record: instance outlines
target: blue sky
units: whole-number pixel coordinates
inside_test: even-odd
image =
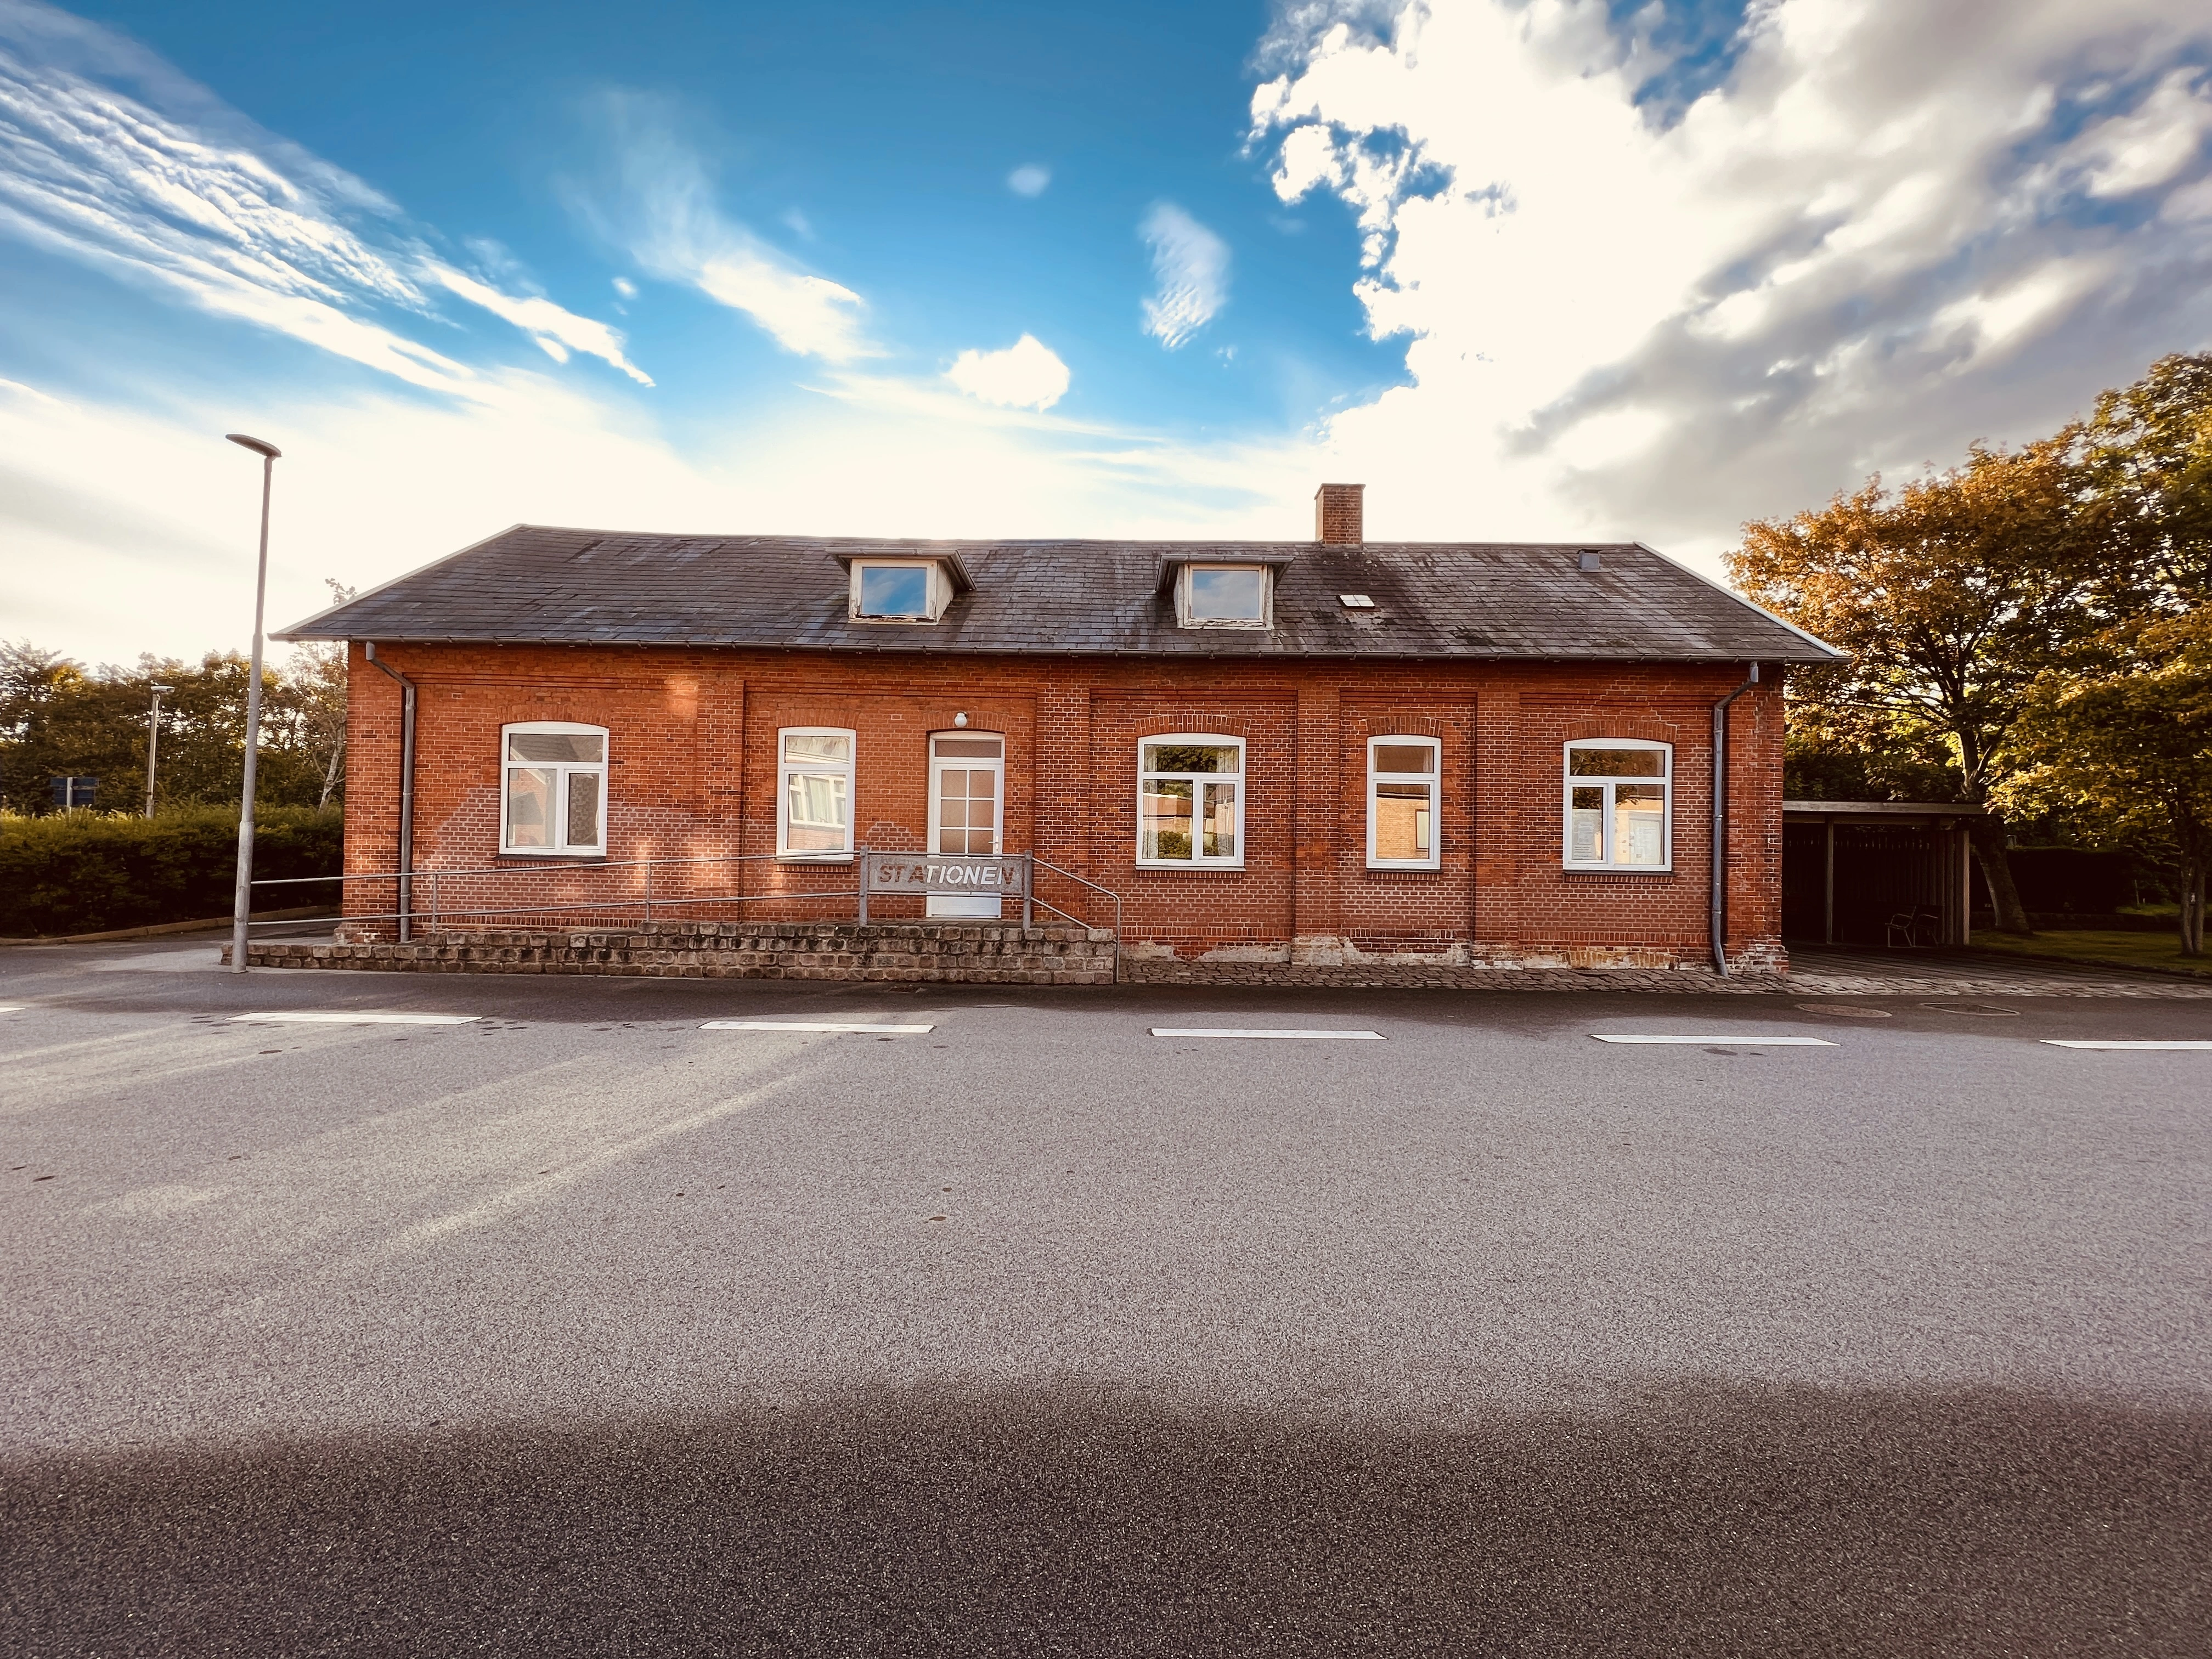
[[[1711,567],[1742,519],[1811,504],[1861,478],[2048,428],[2163,350],[2201,348],[2212,331],[2212,19],[2176,0],[1926,7],[1904,0],[1776,0],[1764,7],[1563,0],[1147,6],[386,5],[372,15],[274,6],[0,3],[0,629],[98,659],[242,643],[236,588],[254,481],[219,434],[243,427],[283,445],[271,605],[280,621],[316,608],[325,576],[367,585],[520,520],[661,529],[879,533],[1299,536],[1322,477],[1369,483],[1371,532],[1382,537],[1639,537]]]
[[[607,191],[617,124],[654,123],[698,155],[723,209],[792,260],[866,295],[884,367],[927,368],[979,344],[1009,345],[1025,331],[1052,343],[1075,371],[1065,411],[1203,428],[1310,420],[1316,397],[1356,396],[1402,376],[1402,355],[1369,339],[1347,281],[1358,246],[1349,214],[1335,203],[1286,210],[1267,188],[1265,157],[1244,152],[1249,60],[1269,21],[1263,6],[764,7],[548,5],[521,9],[409,4],[380,9],[373,32],[285,5],[98,7],[82,12],[141,41],[256,122],[374,185],[463,262],[486,263],[471,242],[491,241],[561,304],[619,324],[659,388],[653,407],[675,422],[722,420],[737,384],[751,395],[787,395],[788,354],[694,290],[652,280],[620,246],[592,231],[580,201]],[[1137,224],[1163,198],[1178,204],[1235,246],[1236,304],[1190,350],[1132,351],[1151,270]],[[1025,164],[1050,173],[1041,195],[1019,196],[1006,179]],[[643,290],[626,303],[610,287],[620,276]]]

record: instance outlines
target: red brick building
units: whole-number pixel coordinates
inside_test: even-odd
[[[1688,966],[1711,963],[1717,868],[1730,965],[1780,966],[1782,678],[1786,664],[1833,660],[1832,649],[1643,546],[1364,543],[1358,486],[1324,486],[1312,543],[935,542],[628,535],[520,526],[298,625],[280,637],[350,641],[347,869],[412,872],[405,908],[416,930],[539,907],[556,916],[652,902],[659,913],[852,917],[856,854],[1035,854],[1040,897],[1093,924],[1119,919],[1123,954],[1259,963]],[[397,909],[390,882],[352,884],[350,914]],[[991,915],[995,899],[932,897],[931,915]],[[1714,799],[1716,737],[1726,731],[1725,801]],[[878,919],[921,912],[921,900],[878,901]]]

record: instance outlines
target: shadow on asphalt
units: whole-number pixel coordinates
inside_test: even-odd
[[[2005,1391],[1830,1392],[1693,1385],[1559,1415],[1504,1415],[1448,1430],[1386,1431],[1331,1415],[1191,1415],[1106,1391],[890,1393],[688,1423],[406,1436],[8,1464],[4,1604],[10,1650],[37,1654],[2201,1654],[2212,1619],[2212,1413],[2135,1409]]]

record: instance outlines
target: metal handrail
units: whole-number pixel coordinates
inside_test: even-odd
[[[1107,896],[1113,902],[1114,914],[1112,971],[1113,982],[1119,984],[1119,957],[1121,931],[1121,899],[1118,893],[1077,873],[1046,861],[1032,854],[1030,857],[1033,866],[1040,866]],[[1043,901],[1037,901],[1049,908],[1088,928],[1088,922]]]
[[[527,915],[612,910],[638,902],[635,899],[619,898],[609,901],[569,903],[541,903],[430,912],[432,929],[457,919],[503,915]],[[762,895],[725,895],[680,900],[663,899],[655,902],[664,908],[692,904],[713,904],[857,897],[856,889]],[[378,913],[352,913],[336,919],[346,921],[397,921],[402,913],[396,911]],[[305,918],[261,922],[253,925],[267,927],[297,926]],[[419,920],[426,914],[420,910],[406,913]]]
[[[704,855],[675,858],[616,860],[560,857],[498,866],[468,868],[419,867],[410,872],[390,871],[344,872],[330,875],[279,878],[256,878],[255,886],[320,881],[364,879],[398,879],[406,875],[441,875],[448,876],[515,874],[532,869],[609,869],[673,865],[775,860],[795,867],[840,867],[854,863],[868,849],[863,848],[853,854],[823,858],[802,858],[780,854]]]

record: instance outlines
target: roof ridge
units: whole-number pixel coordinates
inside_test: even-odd
[[[975,654],[1040,653],[1277,659],[1310,654],[1364,658],[1714,662],[1835,660],[1833,648],[1641,542],[1317,542],[1079,538],[997,539],[639,532],[520,523],[277,631],[276,637],[690,646]],[[871,556],[955,556],[972,566],[977,591],[956,598],[939,623],[904,629],[852,620],[846,584],[830,561]],[[1181,628],[1158,590],[1160,562],[1210,559],[1276,566],[1273,627],[1243,634]],[[1369,595],[1355,622],[1340,603],[1340,588]],[[1590,573],[1575,555],[1593,550],[1613,555]]]

